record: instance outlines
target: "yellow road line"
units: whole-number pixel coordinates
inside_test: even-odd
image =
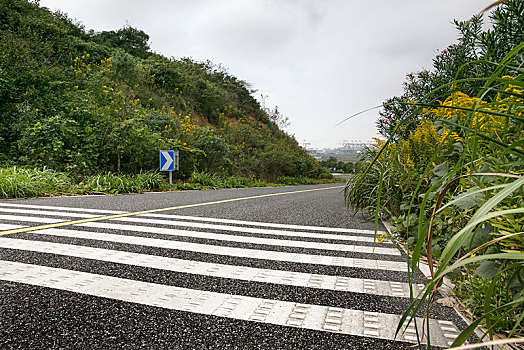
[[[211,205],[259,198],[291,194],[326,190],[338,188],[342,188],[345,186],[334,186],[332,187],[322,188],[285,192],[281,192],[262,195],[253,196],[230,199],[210,202],[200,203],[164,208],[135,212],[111,215],[85,219],[61,222],[37,226],[8,230],[4,231],[0,231],[0,236],[10,234],[47,229],[91,222],[106,220],[117,218],[126,217],[145,214],[180,209]]]

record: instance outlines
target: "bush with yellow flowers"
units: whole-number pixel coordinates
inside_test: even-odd
[[[350,180],[346,193],[348,204],[357,209],[380,215],[394,224],[392,231],[407,243],[417,260],[422,256],[440,262],[436,274],[448,265],[457,266],[462,259],[469,263],[461,263],[448,274],[456,284],[456,293],[471,310],[473,315],[494,329],[511,335],[522,334],[523,329],[517,321],[523,312],[524,302],[514,302],[523,297],[524,225],[524,198],[522,194],[524,170],[524,101],[522,77],[493,77],[491,90],[497,93],[471,96],[463,92],[455,85],[447,98],[423,109],[414,129],[404,138],[384,140],[376,139],[376,146],[368,150],[359,163],[355,176]],[[492,315],[486,313],[494,303],[503,307]],[[419,103],[412,101],[412,108],[420,109]],[[471,226],[471,220],[479,220],[479,224]]]

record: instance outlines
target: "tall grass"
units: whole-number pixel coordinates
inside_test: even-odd
[[[65,173],[57,172],[46,168],[40,169],[25,169],[14,166],[9,168],[0,168],[0,198],[25,198],[29,197],[42,196],[48,194],[70,193],[72,186],[72,181]]]
[[[493,338],[495,331],[511,338],[524,335],[524,141],[524,90],[522,60],[523,43],[514,48],[504,59],[497,63],[485,61],[469,63],[492,67],[492,73],[482,79],[484,84],[473,98],[461,93],[461,86],[474,80],[459,79],[436,90],[449,91],[449,98],[440,104],[423,101],[404,102],[410,107],[410,113],[398,123],[389,140],[378,142],[376,148],[368,150],[355,175],[349,182],[345,192],[348,205],[375,215],[376,222],[380,215],[395,222],[397,233],[405,239],[411,250],[408,271],[411,283],[416,280],[419,263],[425,258],[429,264],[431,275],[426,286],[418,296],[412,293],[411,304],[402,317],[397,329],[398,335],[421,309],[428,319],[437,294],[437,288],[445,276],[452,278],[457,285],[457,294],[472,312],[473,322],[457,338],[452,346],[463,344],[479,324],[486,329],[483,337]],[[403,126],[414,122],[418,124],[416,130],[405,139],[401,138]],[[431,331],[428,320],[425,330],[418,330],[419,344],[424,334],[431,348]],[[504,76],[509,71],[513,72],[514,77]],[[425,115],[425,119],[417,120],[417,115]]]
[[[141,193],[146,191],[187,190],[197,190],[231,188],[260,187],[287,185],[302,185],[328,183],[335,182],[337,179],[311,179],[304,177],[283,177],[278,179],[277,183],[269,183],[253,178],[248,178],[240,176],[221,177],[216,175],[198,172],[193,172],[190,178],[186,181],[177,181],[172,186],[168,185],[163,174],[151,171],[137,174],[121,174],[109,172],[78,179],[71,178],[68,174],[47,169],[27,169],[16,167],[0,168],[0,198],[22,198],[68,194],[94,194],[99,193],[110,194]]]
[[[248,178],[240,176],[236,176],[222,177],[206,173],[198,172],[193,172],[188,181],[180,184],[175,185],[177,189],[202,189],[211,188],[213,189],[228,188],[261,187],[287,185],[308,185],[330,183],[341,182],[337,179],[332,177],[331,179],[313,179],[305,177],[298,177],[282,176],[277,178],[276,183],[269,183],[261,181],[255,178]]]
[[[319,181],[315,179],[312,179],[304,177],[296,177],[282,176],[277,178],[277,183],[287,185],[310,185],[319,183]]]
[[[117,174],[109,172],[104,174],[100,174],[88,177],[85,182],[84,190],[87,192],[100,192],[112,194],[125,193],[140,193],[146,191],[157,190],[162,188],[165,181],[161,173],[149,171],[133,175],[127,174]]]
[[[146,191],[157,190],[165,187],[165,181],[161,174],[157,172],[146,172],[134,175],[107,173],[87,177],[84,181],[79,183],[67,174],[62,172],[57,172],[46,168],[40,169],[30,169],[20,168],[15,166],[10,168],[0,168],[0,198],[24,198],[68,194],[101,193],[115,194],[122,193],[138,193]]]

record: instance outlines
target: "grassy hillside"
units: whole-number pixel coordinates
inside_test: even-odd
[[[89,31],[62,13],[53,13],[33,2],[18,0],[0,0],[0,166],[47,167],[80,175],[94,174],[107,171],[134,173],[158,168],[158,149],[175,149],[180,151],[182,171],[176,175],[187,178],[195,171],[212,173],[225,176],[238,175],[273,180],[280,176],[303,176],[317,178],[325,175],[316,161],[306,154],[297,141],[278,128],[283,117],[277,111],[263,110],[252,95],[254,91],[248,83],[229,74],[226,69],[211,62],[197,62],[189,58],[170,59],[150,51],[147,34],[136,28],[126,27],[116,31],[99,32]]]

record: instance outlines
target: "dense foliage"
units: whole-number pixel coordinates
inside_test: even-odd
[[[197,172],[193,172],[188,179],[176,181],[171,185],[166,182],[164,176],[158,171],[141,172],[136,174],[115,173],[109,172],[82,177],[81,181],[77,178],[72,178],[69,174],[48,169],[30,169],[13,166],[8,168],[0,168],[0,198],[24,198],[40,196],[103,194],[141,193],[145,191],[184,190],[201,190],[227,188],[261,187],[291,185],[303,185],[341,182],[337,178],[325,179],[314,179],[302,177],[292,177],[282,176],[277,178],[275,183],[270,183],[251,178],[239,176],[221,176]]]
[[[341,161],[343,160],[338,160],[334,157],[329,157],[328,159],[319,161],[319,164],[325,168],[331,171],[334,170],[339,171],[343,171],[347,173],[352,173],[355,167],[354,163],[349,161],[347,162]]]
[[[301,176],[317,178],[325,174],[316,161],[309,156],[294,139],[279,129],[278,124],[285,119],[277,110],[263,110],[253,96],[254,91],[249,84],[231,75],[222,67],[209,62],[196,62],[189,58],[169,59],[150,51],[147,34],[136,28],[126,27],[116,31],[95,32],[86,30],[62,13],[52,13],[35,2],[19,0],[0,0],[0,166],[45,167],[78,175],[94,174],[108,171],[132,173],[157,169],[159,149],[175,149],[181,152],[181,171],[178,176],[186,179],[195,171],[211,172],[223,175],[238,175],[273,180],[280,176]]]
[[[493,28],[485,32],[481,31],[481,17],[475,17],[469,22],[459,23],[460,41],[435,57],[433,70],[410,74],[404,86],[405,94],[387,101],[378,125],[380,133],[388,139],[380,141],[363,156],[346,190],[348,206],[367,211],[377,220],[381,216],[394,223],[393,231],[406,242],[412,251],[410,268],[414,271],[424,255],[434,273],[420,299],[414,298],[402,321],[406,322],[419,309],[424,307],[424,301],[434,302],[436,289],[445,275],[451,277],[457,286],[455,291],[472,314],[475,325],[484,324],[490,337],[495,330],[510,336],[523,336],[524,330],[524,127],[524,0],[508,0],[491,13]],[[472,330],[471,326],[458,338],[454,345],[464,342]]]
[[[484,85],[486,75],[493,69],[493,62],[500,62],[512,48],[521,43],[524,37],[524,1],[506,1],[503,6],[498,6],[490,15],[492,29],[482,31],[483,17],[479,15],[474,17],[467,21],[454,21],[458,32],[458,41],[444,49],[434,57],[432,69],[425,69],[421,71],[408,74],[403,85],[404,93],[400,96],[395,96],[385,101],[377,123],[379,133],[387,139],[394,134],[394,138],[402,137],[407,138],[410,132],[416,128],[416,121],[423,113],[419,110],[416,114],[409,104],[410,101],[432,104],[446,99],[449,94],[449,86],[456,80],[460,82],[462,92],[473,97]],[[510,67],[506,67],[501,75],[516,76]],[[488,91],[487,95],[492,98],[496,92]],[[395,129],[402,120],[404,124],[399,128]]]

